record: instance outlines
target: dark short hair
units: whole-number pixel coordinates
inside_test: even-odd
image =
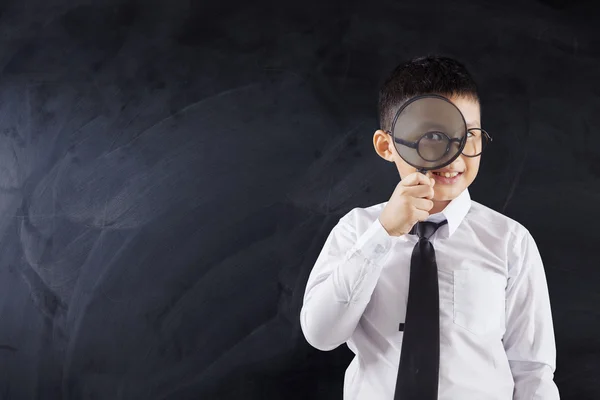
[[[399,64],[386,79],[380,89],[379,94],[378,109],[380,129],[390,130],[396,112],[406,101],[415,96],[432,93],[447,96],[463,96],[479,102],[478,86],[465,66],[457,60],[448,57],[429,55],[431,56],[419,57]]]

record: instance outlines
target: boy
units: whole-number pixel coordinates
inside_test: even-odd
[[[453,102],[463,114],[468,129],[481,128],[479,98],[476,84],[464,66],[452,58],[430,56],[414,59],[398,66],[381,87],[379,99],[380,130],[375,131],[373,142],[377,155],[395,164],[401,178],[389,201],[366,208],[355,208],[342,217],[329,235],[308,279],[300,320],[305,339],[315,348],[328,352],[346,342],[355,355],[344,375],[344,400],[385,400],[414,398],[395,391],[403,339],[408,295],[411,254],[419,238],[409,232],[418,221],[447,222],[431,236],[437,262],[439,294],[439,376],[437,398],[445,400],[557,400],[560,394],[553,380],[555,368],[555,343],[549,298],[544,269],[536,244],[527,229],[515,221],[470,199],[468,188],[477,175],[481,156],[469,157],[462,153],[449,165],[423,175],[404,161],[395,150],[390,132],[394,115],[402,104],[416,95],[439,94]]]

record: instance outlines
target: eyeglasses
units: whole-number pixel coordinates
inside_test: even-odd
[[[408,141],[398,138],[394,138],[395,142],[417,150],[417,152],[421,158],[429,162],[434,162],[439,160],[446,156],[450,151],[450,147],[454,144],[462,148],[462,154],[468,157],[476,157],[482,154],[488,143],[492,141],[492,137],[484,129],[478,128],[471,128],[467,130],[467,134],[463,139],[451,138],[443,132],[434,131],[428,132],[423,135],[415,142]],[[393,137],[391,131],[384,131],[387,133]]]

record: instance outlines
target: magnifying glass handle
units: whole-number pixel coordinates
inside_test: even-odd
[[[427,170],[423,168],[419,169],[418,168],[418,172],[419,172],[425,175],[427,174]]]

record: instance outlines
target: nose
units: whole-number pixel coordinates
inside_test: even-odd
[[[461,153],[450,165],[450,166],[455,167],[464,167],[465,165],[465,163],[463,157],[466,157]]]

